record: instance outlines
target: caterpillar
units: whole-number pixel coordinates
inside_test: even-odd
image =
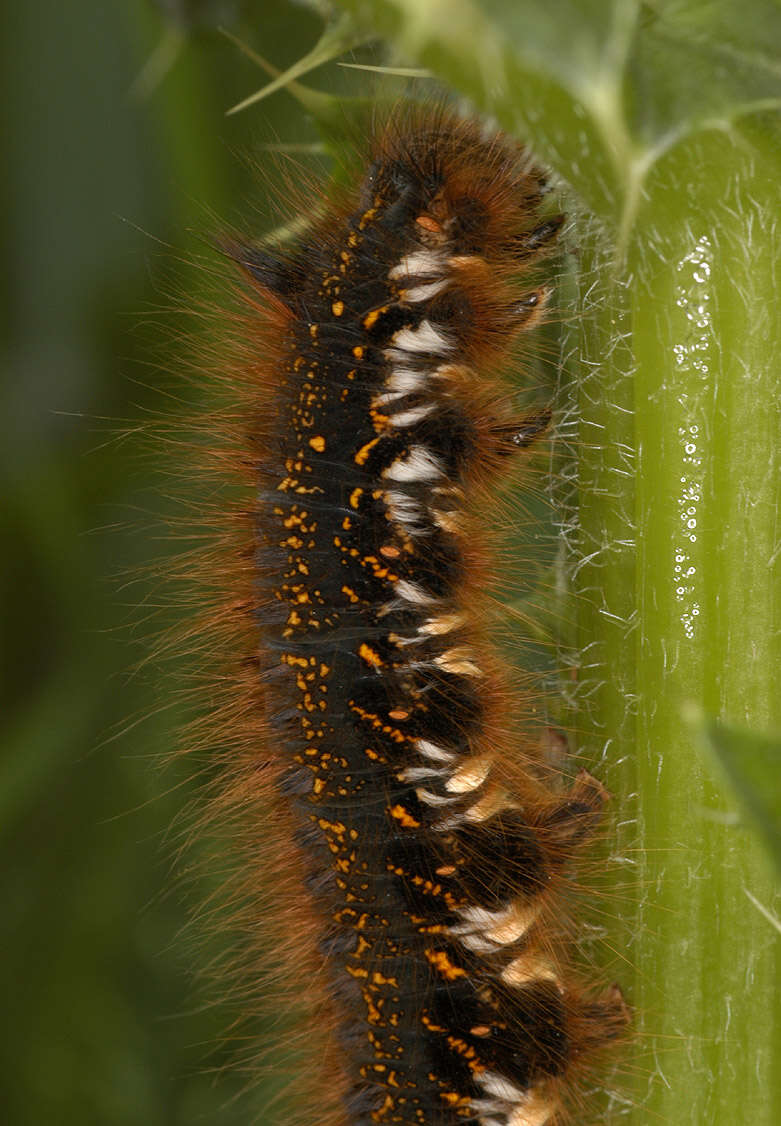
[[[539,325],[551,292],[534,269],[555,244],[565,216],[543,214],[544,176],[513,141],[449,110],[412,108],[394,111],[373,130],[360,180],[323,204],[312,202],[313,221],[297,242],[272,251],[231,238],[223,245],[244,276],[244,309],[237,317],[237,360],[225,375],[240,405],[229,424],[246,440],[241,465],[255,498],[242,514],[248,537],[230,572],[239,593],[219,619],[242,617],[248,645],[237,676],[242,691],[224,717],[236,754],[219,804],[250,808],[259,821],[247,830],[250,874],[275,867],[292,905],[286,916],[285,954],[303,992],[320,993],[336,1031],[330,1037],[327,1098],[320,1084],[307,1122],[434,1126],[554,1126],[565,1117],[571,1078],[599,1047],[620,1035],[629,1018],[618,986],[598,996],[580,986],[569,969],[557,919],[572,859],[594,829],[607,794],[598,781],[582,769],[566,791],[556,785],[540,751],[518,743],[525,702],[514,696],[484,629],[490,554],[484,497],[549,427],[549,409],[517,411],[498,373],[509,364],[521,335]]]

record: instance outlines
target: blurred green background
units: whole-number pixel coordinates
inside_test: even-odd
[[[303,118],[283,92],[252,113],[227,118],[224,111],[259,85],[259,73],[215,28],[223,23],[281,65],[289,65],[316,41],[321,22],[309,11],[285,0],[187,5],[138,1],[27,0],[0,7],[3,105],[2,314],[3,709],[0,793],[3,1030],[0,1034],[0,1120],[8,1126],[78,1123],[106,1126],[248,1121],[241,1075],[214,1079],[225,1057],[218,1044],[227,1018],[194,987],[185,898],[170,869],[178,838],[174,818],[187,803],[190,767],[160,767],[177,721],[149,671],[132,672],[149,643],[138,607],[156,599],[155,582],[141,579],[143,564],[160,560],[163,547],[147,531],[161,503],[153,482],[157,470],[131,433],[162,405],[156,375],[165,365],[165,313],[148,313],[171,304],[171,293],[199,284],[186,259],[204,251],[204,235],[265,205],[245,156],[273,138],[296,139]]]
[[[284,1107],[268,1111],[268,1086],[254,1098],[221,1037],[232,1017],[191,974],[219,957],[219,938],[197,941],[187,911],[211,891],[189,851],[184,880],[172,870],[188,824],[182,814],[198,789],[191,761],[164,765],[185,708],[160,670],[143,662],[168,615],[160,588],[168,488],[158,452],[139,433],[181,410],[175,305],[202,290],[209,235],[227,224],[261,232],[277,219],[263,192],[276,190],[263,149],[283,141],[305,162],[318,134],[286,91],[230,118],[224,112],[260,87],[264,76],[218,29],[221,25],[283,68],[314,46],[323,25],[310,6],[288,0],[25,1],[0,7],[3,101],[2,309],[3,717],[0,762],[2,988],[6,1017],[0,1039],[0,1124],[286,1123]],[[656,1038],[636,1067],[640,1097],[633,1112],[619,1087],[618,1110],[638,1122],[775,1121],[779,1101],[776,914],[762,911],[775,894],[754,839],[711,787],[709,768],[684,723],[681,701],[764,731],[778,708],[777,379],[778,48],[776,0],[583,1],[453,0],[451,21],[432,0],[338,0],[370,30],[388,34],[405,59],[430,67],[535,146],[604,225],[580,223],[581,318],[572,326],[573,412],[611,437],[583,447],[576,590],[581,649],[600,698],[582,681],[579,745],[607,753],[606,782],[620,797],[621,863],[638,847],[643,863],[626,878],[619,961],[628,935],[641,936],[617,974]],[[681,522],[676,496],[659,487],[660,467],[677,482],[678,427],[691,391],[718,437],[703,504],[714,550],[701,550],[701,584],[715,604],[706,641],[683,647],[670,670],[665,645],[678,629],[676,591],[665,568]],[[675,348],[690,330],[677,286],[699,230],[714,249],[713,344],[721,358],[712,385],[681,367]],[[314,77],[318,89],[343,88],[350,75],[331,64]],[[607,529],[613,554],[609,573],[587,544],[602,545]],[[622,457],[644,448],[634,477]],[[645,554],[636,568],[632,519]]]

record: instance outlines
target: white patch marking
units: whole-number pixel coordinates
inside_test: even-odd
[[[456,828],[464,822],[463,814],[456,814],[432,825],[433,830],[440,832],[445,832]],[[467,945],[466,941],[462,939],[462,944]]]
[[[503,809],[510,808],[506,793],[494,787],[483,798],[465,810],[464,817],[471,822],[478,822],[486,820]]]
[[[416,747],[419,753],[432,761],[446,763],[451,763],[456,760],[456,755],[424,739],[418,739],[416,742]]]
[[[432,480],[443,475],[443,471],[439,459],[422,446],[413,446],[405,457],[398,459],[382,471],[382,476],[387,479],[402,482],[410,482],[428,480]]]
[[[493,756],[481,756],[470,760],[461,768],[450,777],[446,783],[446,789],[453,793],[464,793],[478,788],[484,781],[490,771],[493,761]]]
[[[494,944],[474,935],[457,936],[462,946],[469,950],[482,955],[495,954],[500,948]]]
[[[394,347],[386,350],[385,355],[392,354],[397,351],[401,353],[446,353],[453,350],[454,345],[447,337],[436,329],[428,320],[424,319],[416,329],[406,327],[397,331],[391,339]]]
[[[406,580],[399,580],[394,587],[395,594],[401,599],[408,602],[419,605],[431,604],[438,601],[421,587]]]
[[[504,1102],[516,1103],[527,1098],[527,1094],[498,1073],[486,1072],[478,1079],[479,1084],[487,1093]]]
[[[481,1118],[481,1126],[543,1126],[557,1110],[557,1106],[543,1095],[534,1091],[522,1092],[511,1082],[496,1072],[488,1072],[476,1078],[479,1085],[493,1098],[471,1100],[471,1109]],[[499,1114],[502,1118],[483,1118],[484,1114]]]
[[[532,1097],[531,1101],[523,1100],[527,1105],[520,1105],[511,1115],[506,1126],[544,1126],[555,1112],[557,1108],[548,1102]]]
[[[470,1105],[473,1112],[480,1117],[480,1126],[506,1126],[506,1121],[504,1117],[500,1118],[485,1118],[484,1115],[489,1114],[494,1114],[505,1115],[510,1108],[507,1104],[498,1102],[495,1100],[481,1099],[477,1099],[472,1101]]]
[[[452,797],[448,797],[435,794],[430,791],[423,788],[417,788],[416,793],[417,797],[422,801],[432,806],[442,806],[450,804],[459,799]]]
[[[484,675],[482,671],[472,658],[472,651],[466,647],[455,647],[434,658],[434,664],[443,670],[454,675],[469,676],[480,678]]]
[[[424,780],[432,778],[443,778],[446,776],[444,771],[431,767],[407,767],[401,773],[399,777],[406,782],[412,782]]]
[[[521,1091],[508,1079],[496,1072],[487,1072],[476,1078],[479,1085],[493,1098],[489,1100],[473,1100],[471,1106],[476,1113],[481,1116],[481,1126],[490,1126],[495,1123],[499,1126],[504,1123],[508,1126],[544,1126],[559,1109],[559,1104],[548,1097],[544,1091]],[[482,1113],[503,1115],[501,1119],[482,1119]]]
[[[445,634],[459,628],[465,624],[466,619],[465,615],[458,613],[453,613],[436,618],[430,618],[420,626],[419,633],[431,636],[437,636]]]
[[[560,980],[555,968],[549,960],[541,956],[526,953],[513,961],[506,967],[501,976],[504,981],[515,986],[521,986],[537,981],[550,981],[556,984],[559,992],[563,992]]]
[[[536,920],[541,910],[541,904],[530,904],[524,906],[514,903],[509,910],[509,917],[503,922],[489,930],[486,930],[486,937],[499,946],[507,945],[515,942],[527,933]]]
[[[392,415],[390,419],[391,425],[398,428],[412,426],[434,411],[436,408],[433,404],[418,407]]]
[[[427,379],[426,372],[403,368],[394,368],[391,373],[386,383],[387,391],[409,393],[422,389],[426,385]]]
[[[401,291],[401,296],[406,303],[417,303],[425,301],[435,296],[449,285],[449,279],[442,279],[437,281],[412,287]]]
[[[376,407],[383,407],[400,399],[406,397],[407,392],[401,391],[391,393],[387,393],[379,395],[374,399],[372,405]]]
[[[465,908],[459,911],[460,916],[467,920],[464,924],[450,928],[450,933],[461,941],[464,946],[479,952],[493,952],[506,945],[514,943],[526,934],[533,925],[541,910],[541,903],[521,904],[515,902],[497,912],[490,912],[483,908]]]
[[[427,514],[425,509],[414,499],[403,493],[388,490],[384,494],[384,500],[392,521],[404,525],[408,530],[412,530],[426,519]]]
[[[399,263],[389,271],[388,278],[392,279],[423,274],[433,274],[441,272],[444,265],[445,259],[441,253],[426,250],[416,252],[401,259]]]
[[[508,909],[504,908],[501,912],[492,912],[485,908],[479,907],[464,907],[458,912],[464,921],[463,925],[450,928],[450,932],[455,935],[471,933],[478,929],[486,929],[490,923],[494,923],[505,917]]]

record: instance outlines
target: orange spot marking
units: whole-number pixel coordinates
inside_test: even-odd
[[[387,977],[378,971],[372,973],[372,983],[378,985],[390,985],[397,988],[399,984],[397,979],[394,977]]]
[[[383,663],[382,658],[367,643],[362,643],[358,651],[359,655],[366,663],[375,668],[383,668]]]
[[[382,439],[378,436],[373,439],[362,447],[358,451],[354,456],[354,460],[356,464],[361,465],[365,464],[373,447]]]
[[[441,1092],[440,1097],[451,1106],[458,1107],[467,1107],[471,1105],[470,1097],[462,1096],[455,1092]]]
[[[440,950],[425,950],[424,953],[426,958],[429,962],[442,976],[451,981],[468,975],[464,969],[453,964],[450,960],[445,952]]]
[[[416,828],[421,825],[401,804],[396,804],[390,807],[389,811],[392,817],[404,827],[409,828]]]
[[[324,436],[316,436],[309,439],[309,445],[316,451],[322,453],[326,447],[326,442]]]
[[[389,559],[395,559],[399,557],[401,553],[395,546],[389,545],[380,547],[380,554]]]
[[[416,223],[422,227],[423,229],[433,233],[441,233],[442,229],[441,225],[433,218],[427,215],[421,215],[416,219]]]
[[[373,326],[382,315],[388,311],[388,307],[387,305],[372,311],[367,314],[363,320],[363,327],[367,330],[371,329]]]
[[[333,315],[338,317],[342,315],[344,311],[345,306],[343,301],[340,300],[333,303],[331,308]]]
[[[380,731],[397,743],[403,743],[409,741],[409,737],[396,729],[385,723],[376,715],[367,711],[351,700],[348,705],[352,711],[362,719],[370,723],[373,728]]]
[[[340,821],[333,822],[329,821],[325,818],[318,818],[317,822],[319,827],[324,831],[328,832],[328,831],[332,832],[338,837],[343,838],[346,831],[346,826]]]
[[[393,709],[395,710],[388,712],[389,718],[398,721],[402,721],[409,718],[410,712],[403,709]]]

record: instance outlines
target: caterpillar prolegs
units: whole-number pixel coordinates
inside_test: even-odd
[[[248,294],[241,394],[247,405],[248,463],[257,486],[252,547],[241,562],[251,595],[245,606],[258,642],[247,673],[256,686],[242,712],[265,739],[247,753],[244,787],[259,764],[271,758],[304,872],[299,895],[311,901],[313,958],[320,963],[336,1026],[333,1037],[341,1120],[346,1126],[392,1123],[429,1126],[554,1126],[564,1115],[568,1077],[595,1048],[620,1034],[628,1015],[617,987],[597,997],[576,986],[551,927],[570,861],[598,818],[607,793],[583,770],[565,793],[552,786],[540,762],[519,754],[514,729],[518,708],[483,628],[490,533],[482,500],[512,459],[548,428],[549,411],[518,412],[496,372],[509,363],[522,333],[539,323],[549,295],[534,267],[554,244],[564,216],[542,213],[543,178],[513,141],[448,112],[413,109],[394,114],[375,132],[361,181],[324,206],[300,241],[275,253],[231,242],[230,252],[244,270]]]

